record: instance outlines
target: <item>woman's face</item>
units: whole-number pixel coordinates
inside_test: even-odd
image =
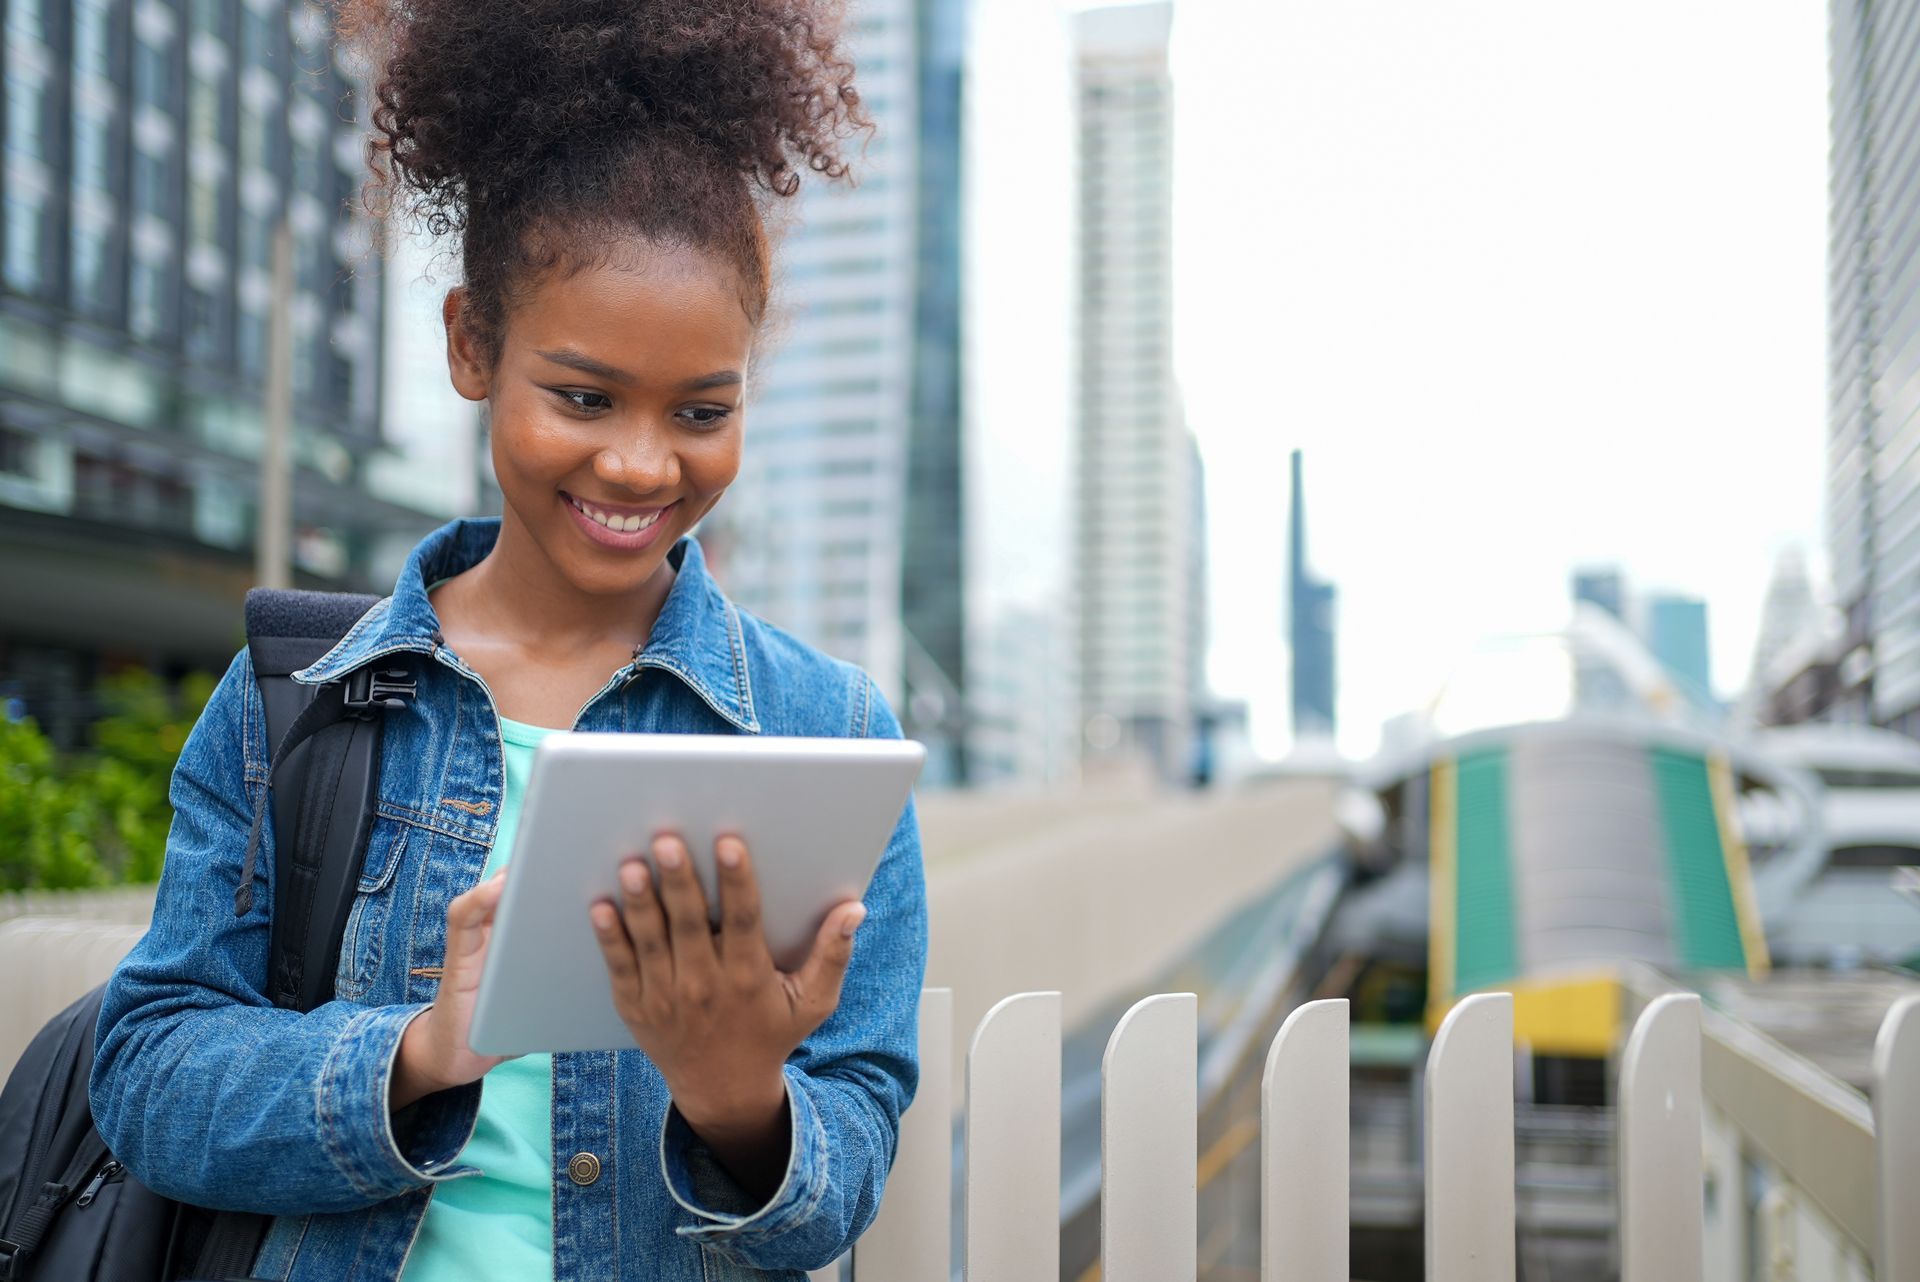
[[[585,593],[630,593],[659,571],[668,550],[712,508],[738,473],[743,431],[743,396],[754,329],[743,308],[733,271],[699,251],[641,244],[601,265],[553,275],[523,294],[507,316],[499,357],[487,368],[460,322],[456,293],[448,302],[449,353],[454,385],[468,399],[490,401],[492,456],[509,526],[520,526],[558,574]]]

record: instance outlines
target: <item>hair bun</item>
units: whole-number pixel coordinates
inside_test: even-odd
[[[853,83],[853,65],[839,50],[842,5],[832,0],[344,0],[342,34],[363,45],[376,62],[371,158],[386,198],[411,191],[406,203],[435,233],[466,228],[475,206],[497,206],[617,165],[639,145],[663,155],[697,153],[732,168],[775,195],[794,194],[803,168],[836,179],[848,173],[842,142],[870,126]]]

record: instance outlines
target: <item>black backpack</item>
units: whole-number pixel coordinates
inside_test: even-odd
[[[406,670],[363,668],[319,687],[300,685],[290,677],[329,651],[377,600],[371,596],[257,589],[246,600],[248,651],[264,703],[268,742],[274,745],[269,789],[257,805],[235,902],[236,916],[250,910],[257,853],[270,794],[277,835],[269,970],[263,989],[276,1005],[305,1012],[331,999],[344,923],[351,909],[375,806],[383,710],[401,705],[416,689]],[[103,987],[94,989],[48,1023],[30,1044],[0,1093],[0,1282],[162,1282],[182,1278],[241,1278],[249,1274],[269,1217],[207,1210],[167,1200],[139,1183],[111,1154],[92,1124],[87,1089]]]

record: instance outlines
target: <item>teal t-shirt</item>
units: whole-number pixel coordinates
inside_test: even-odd
[[[552,1212],[554,1161],[551,1149],[552,1070],[551,1055],[531,1054],[501,1063],[485,1076],[475,1132],[459,1157],[483,1173],[445,1181],[436,1186],[402,1274],[406,1282],[471,1282],[475,1279],[550,1279],[553,1275]],[[483,875],[490,876],[507,862],[537,744],[555,730],[511,721],[499,718],[504,754],[504,788],[496,837]]]

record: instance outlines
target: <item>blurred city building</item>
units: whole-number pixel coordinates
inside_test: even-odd
[[[782,242],[773,339],[750,396],[750,438],[740,478],[705,530],[721,578],[738,602],[834,654],[866,666],[897,709],[907,732],[929,744],[928,783],[955,782],[965,776],[965,644],[961,512],[959,183],[966,0],[875,0],[860,9],[848,28],[864,104],[880,127],[858,157],[858,186],[809,185]]]
[[[1614,567],[1591,567],[1576,570],[1572,577],[1572,595],[1575,602],[1586,602],[1604,610],[1615,618],[1624,621],[1627,617],[1624,580],[1621,570]]]
[[[1829,407],[1827,534],[1832,587],[1845,624],[1841,653],[1834,657],[1834,705],[1820,714],[1920,733],[1920,489],[1920,469],[1914,462],[1920,422],[1920,309],[1913,305],[1920,266],[1920,151],[1911,142],[1920,125],[1920,82],[1910,72],[1920,64],[1920,0],[1831,0],[1829,19],[1830,86]]]
[[[1163,778],[1186,778],[1191,764],[1194,706],[1196,462],[1173,374],[1171,289],[1172,105],[1167,55],[1173,9],[1164,2],[1085,9],[1075,15],[1079,156],[1079,437],[1076,451],[1081,700],[1089,759],[1145,758]]]
[[[376,587],[371,564],[384,541],[420,534],[446,504],[419,498],[439,481],[422,470],[369,483],[381,451],[382,285],[370,222],[354,212],[364,147],[354,78],[333,51],[327,10],[305,0],[8,0],[4,22],[4,208],[0,233],[0,678],[64,739],[85,713],[83,694],[100,668],[133,661],[164,670],[223,666],[240,640],[239,599],[252,580],[274,229],[283,217],[292,231],[294,289],[286,301],[292,338],[294,570],[306,586]]]
[[[1336,731],[1336,588],[1332,583],[1312,576],[1307,561],[1303,453],[1294,449],[1290,461],[1291,473],[1289,541],[1289,624],[1292,726],[1296,742],[1332,739]]]
[[[1697,598],[1672,594],[1652,594],[1645,603],[1645,640],[1654,656],[1690,695],[1707,704],[1712,702],[1707,603]]]

